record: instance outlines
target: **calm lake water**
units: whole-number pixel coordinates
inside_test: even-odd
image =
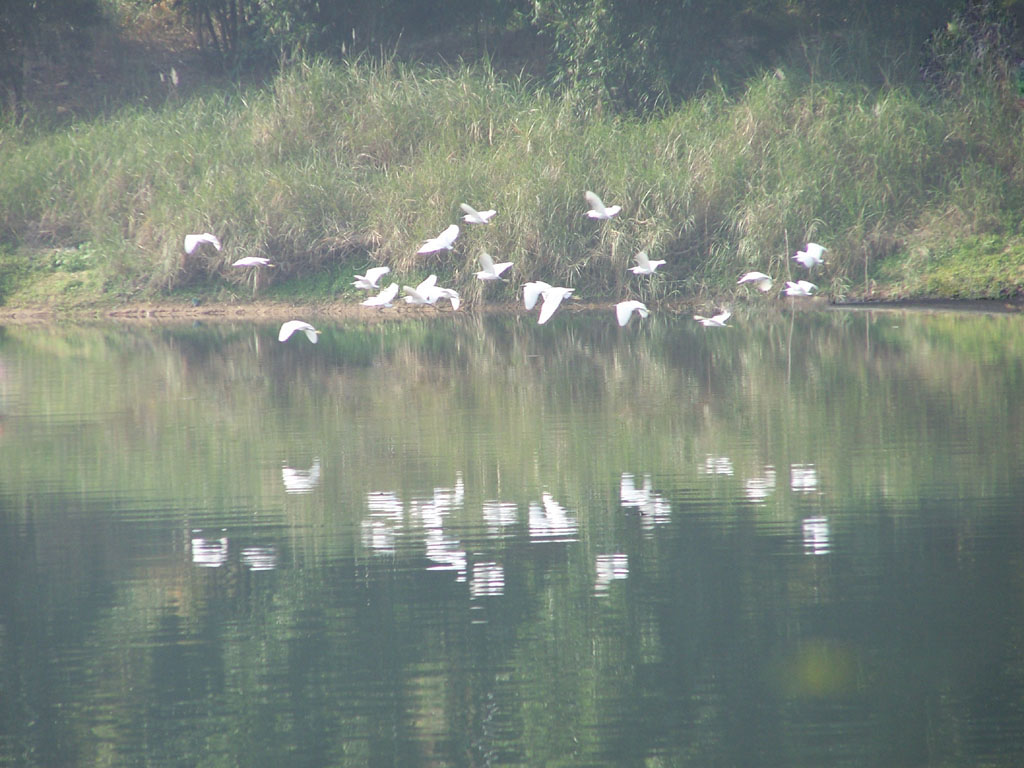
[[[320,344],[276,341],[277,325],[0,327],[0,765],[43,766],[1021,766],[1024,753],[1024,316],[960,313],[805,311],[756,314],[739,310],[730,329],[704,329],[689,319],[657,317],[619,329],[609,313],[562,313],[541,328],[531,318],[444,316],[367,326],[322,324]]]

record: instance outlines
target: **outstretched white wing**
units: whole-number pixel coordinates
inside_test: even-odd
[[[462,217],[467,223],[484,224],[489,224],[492,217],[496,214],[495,210],[478,211],[467,204],[461,202],[460,207],[466,214]]]
[[[184,237],[184,248],[187,254],[193,253],[200,243],[208,243],[213,245],[218,251],[221,250],[221,244],[218,238],[214,235],[208,232],[199,234],[189,234]]]
[[[437,237],[427,240],[416,253],[421,254],[436,252],[442,250],[450,250],[460,231],[458,225],[452,224]]]
[[[318,339],[318,332],[313,326],[306,322],[297,320],[286,321],[281,327],[278,336],[280,342],[287,341],[296,331],[303,331],[311,343],[317,343]]]

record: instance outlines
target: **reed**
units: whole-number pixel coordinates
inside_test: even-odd
[[[950,93],[893,85],[874,90],[775,70],[733,96],[719,90],[643,118],[579,111],[574,98],[499,77],[485,66],[436,69],[368,59],[342,63],[306,59],[286,68],[269,85],[170,101],[159,108],[137,108],[51,132],[7,125],[0,133],[0,239],[23,254],[86,247],[105,291],[156,296],[183,290],[240,292],[250,277],[229,265],[241,256],[269,256],[279,267],[267,276],[267,296],[300,284],[319,300],[347,290],[352,275],[369,264],[386,263],[404,283],[433,271],[477,301],[483,289],[472,277],[480,249],[515,263],[510,284],[486,287],[488,301],[512,299],[520,282],[538,278],[575,285],[582,297],[605,300],[637,295],[650,300],[734,291],[736,274],[755,267],[782,277],[796,270],[788,256],[808,239],[829,245],[827,278],[836,296],[862,287],[865,280],[892,280],[905,292],[933,290],[893,267],[893,260],[927,270],[928,261],[911,257],[923,247],[949,250],[966,238],[1001,238],[1004,252],[1018,247],[1024,151],[1019,107],[998,83]],[[500,211],[490,227],[465,225],[453,253],[416,257],[419,244],[459,219],[459,202]],[[221,236],[225,250],[187,259],[182,250],[183,234],[209,230]],[[625,271],[640,248],[669,262],[653,280],[641,281]],[[606,223],[585,218],[585,189],[592,189],[624,212]]]

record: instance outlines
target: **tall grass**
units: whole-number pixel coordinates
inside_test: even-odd
[[[320,290],[333,294],[368,263],[387,263],[404,283],[433,270],[477,300],[483,287],[471,278],[480,249],[515,263],[511,284],[487,289],[489,297],[510,298],[522,280],[539,279],[575,285],[584,297],[614,299],[633,293],[654,299],[733,290],[737,273],[754,268],[785,276],[795,248],[812,239],[829,245],[831,289],[840,294],[873,273],[876,259],[912,251],[920,243],[1007,231],[1020,205],[1024,137],[1018,105],[995,85],[948,95],[893,86],[878,90],[805,79],[779,71],[752,82],[739,97],[717,91],[646,119],[578,113],[570,99],[499,78],[485,68],[428,69],[368,60],[337,64],[314,60],[291,65],[267,87],[198,97],[154,109],[133,109],[51,134],[4,128],[0,139],[0,239],[28,248],[62,248],[87,243],[110,289],[156,295],[189,287],[241,284],[248,278],[229,264],[243,255],[269,256],[279,267],[268,274],[276,284],[323,274]],[[500,211],[490,227],[465,226],[453,253],[416,257],[418,244],[459,219],[459,202]],[[625,271],[640,248],[669,262],[655,280],[642,283]],[[600,224],[584,216],[586,188],[623,207],[621,216]],[[207,230],[220,235],[224,251],[184,257],[182,235]]]

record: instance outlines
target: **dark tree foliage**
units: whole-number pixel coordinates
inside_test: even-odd
[[[3,0],[0,4],[0,102],[4,111],[9,110],[17,115],[22,108],[26,64],[30,56],[57,55],[75,44],[80,32],[99,18],[99,0]]]
[[[935,48],[951,44],[959,28],[976,38],[982,28],[1000,36],[1000,54],[1013,59],[1018,46],[1013,20],[1024,15],[1024,0],[672,0],[168,0],[183,16],[202,49],[214,53],[230,71],[272,69],[284,57],[297,52],[343,56],[365,53],[448,59],[486,55],[504,59],[516,68],[545,73],[550,82],[568,88],[585,103],[642,111],[658,104],[692,95],[712,85],[736,85],[766,69],[799,64],[803,55],[809,71],[829,67],[829,75],[870,81],[887,79],[891,61],[930,71],[953,66],[952,54]],[[0,91],[9,107],[21,102],[26,56],[49,49],[55,39],[64,40],[97,17],[99,0],[0,0]],[[137,5],[157,0],[120,0]]]
[[[689,95],[713,81],[737,82],[767,67],[794,60],[803,46],[813,42],[818,50],[846,46],[857,40],[869,41],[871,52],[864,51],[864,58],[881,51],[900,52],[919,47],[965,0],[870,1],[830,0],[745,0],[727,3],[701,0],[536,0],[536,23],[552,34],[563,81],[575,88],[589,89],[597,99],[605,98],[630,107],[643,107],[660,98]]]
[[[349,0],[176,0],[176,7],[186,12],[200,45],[218,52],[228,66],[273,61],[281,54],[299,50],[336,55],[343,55],[365,51],[389,51],[401,41],[413,45],[431,43],[443,54],[447,44],[473,37],[490,28],[506,28],[516,20],[528,19],[529,3],[525,0],[380,0],[373,2]]]

